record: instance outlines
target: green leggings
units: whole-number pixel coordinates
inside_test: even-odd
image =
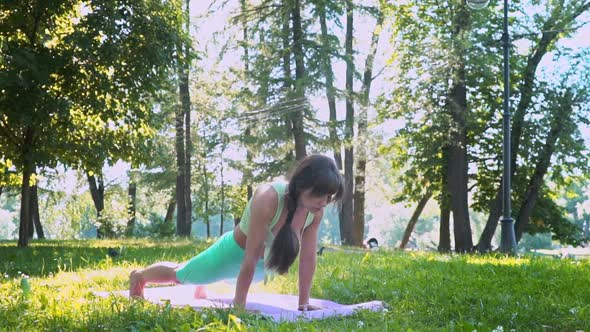
[[[223,280],[235,283],[237,279],[245,253],[244,249],[242,249],[234,239],[233,230],[223,235],[210,247],[188,261],[176,271],[176,277],[181,284],[197,284],[199,285],[212,283]],[[265,275],[264,266],[264,262],[261,258],[257,264],[252,282],[258,282],[264,280]]]

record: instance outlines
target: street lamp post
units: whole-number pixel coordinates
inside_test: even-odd
[[[509,58],[510,36],[508,30],[508,13],[509,5],[508,0],[503,0],[503,32],[501,40],[503,51],[503,83],[504,87],[503,98],[503,167],[502,190],[502,207],[503,213],[501,221],[501,236],[500,251],[504,253],[515,253],[516,247],[516,242],[514,228],[514,221],[511,215],[511,123],[510,100],[510,83]],[[466,4],[473,9],[480,9],[485,8],[488,4],[490,0],[466,0]]]

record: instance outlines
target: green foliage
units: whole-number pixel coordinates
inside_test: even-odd
[[[580,226],[575,224],[566,217],[566,210],[562,207],[556,204],[548,192],[543,192],[531,217],[531,220],[527,226],[527,233],[532,234],[541,233],[550,231],[554,240],[558,240],[564,244],[579,245],[583,238],[582,230]]]
[[[157,92],[166,84],[177,41],[182,37],[178,34],[181,18],[178,13],[180,2],[132,1],[122,5],[115,1],[77,1],[64,0],[39,3],[34,1],[7,1],[2,3],[2,54],[0,61],[3,76],[0,82],[0,129],[0,146],[4,156],[12,160],[19,169],[23,165],[25,156],[37,166],[55,166],[57,162],[99,170],[105,161],[113,162],[119,159],[126,159],[142,150],[146,139],[152,135],[150,121],[152,104]]]
[[[166,238],[170,238],[174,236],[176,232],[176,223],[172,222],[165,222],[164,218],[160,214],[153,212],[151,212],[148,218],[148,224],[146,225],[141,224],[136,226],[134,233],[135,236],[142,237],[146,237],[159,239]]]
[[[392,44],[395,50],[390,56],[390,62],[400,68],[391,81],[391,91],[380,96],[378,108],[380,120],[400,120],[404,123],[378,152],[392,157],[391,170],[401,171],[397,181],[403,182],[403,188],[395,201],[418,201],[428,188],[441,195],[434,195],[443,204],[446,193],[443,186],[446,175],[444,148],[449,144],[454,130],[446,106],[450,86],[455,78],[450,76],[460,59],[453,49],[463,49],[466,69],[467,105],[469,111],[466,121],[470,185],[472,190],[471,207],[476,212],[489,213],[492,200],[497,194],[502,172],[502,48],[498,40],[501,33],[502,14],[497,8],[498,1],[493,1],[486,9],[462,13],[459,1],[428,4],[418,1],[388,4],[393,23]],[[527,191],[531,177],[544,151],[548,130],[552,120],[563,115],[563,110],[573,104],[572,115],[565,121],[553,153],[546,180],[562,189],[570,176],[587,177],[589,161],[588,150],[579,131],[580,125],[588,122],[588,52],[584,50],[574,51],[559,45],[557,41],[570,35],[569,30],[558,34],[548,34],[543,38],[552,38],[548,48],[556,60],[569,64],[562,69],[543,68],[543,73],[535,75],[537,67],[530,68],[534,52],[539,51],[541,57],[551,55],[538,50],[541,34],[526,33],[566,28],[572,26],[580,13],[588,10],[588,5],[575,1],[560,3],[549,2],[511,1],[511,34],[525,33],[520,38],[528,39],[533,44],[526,55],[510,51],[511,95],[513,112],[521,100],[529,98],[525,84],[532,86],[530,103],[524,103],[522,127],[513,183],[514,210],[516,214]],[[538,203],[534,212],[536,220],[554,220],[555,238],[573,242],[571,224],[557,213],[550,212]],[[453,18],[464,13],[469,23],[469,33],[458,37],[453,35]],[[533,7],[541,9],[534,19],[512,13],[525,13]],[[531,82],[524,81],[532,71],[533,78]]]
[[[350,317],[308,322],[304,321],[278,324],[262,319],[259,315],[231,310],[212,310],[196,311],[189,307],[172,307],[166,304],[156,305],[121,297],[101,298],[93,295],[92,291],[114,291],[128,288],[128,273],[133,269],[158,261],[184,261],[209,244],[200,241],[196,247],[185,239],[173,242],[140,240],[92,241],[34,241],[29,249],[17,250],[11,242],[0,243],[0,319],[8,330],[119,330],[132,329],[140,331],[155,330],[193,331],[201,328],[208,331],[238,331],[245,328],[255,331],[417,331],[428,331],[555,330],[586,330],[590,328],[590,307],[586,300],[590,295],[588,287],[575,287],[590,282],[590,261],[559,260],[541,257],[508,258],[499,256],[450,256],[427,253],[404,253],[380,250],[376,252],[347,252],[327,251],[318,258],[318,266],[312,292],[312,297],[329,299],[342,303],[352,303],[382,299],[388,307],[384,312],[360,312]],[[264,291],[297,294],[297,272],[297,267],[285,277],[276,278]],[[28,298],[22,296],[20,273],[29,275],[30,292]],[[113,259],[107,255],[107,248],[119,248],[121,255]]]

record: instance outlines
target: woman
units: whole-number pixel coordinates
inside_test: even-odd
[[[164,263],[157,263],[145,269],[133,271],[130,276],[130,297],[143,297],[144,286],[148,283],[167,283],[194,284],[199,285],[194,296],[207,297],[203,285],[222,280],[237,278],[236,289],[233,304],[237,307],[244,307],[250,285],[254,281],[261,281],[266,275],[274,273],[285,274],[300,253],[299,278],[299,310],[305,311],[319,309],[309,304],[311,284],[316,265],[316,251],[318,230],[326,205],[331,202],[342,198],[344,188],[343,179],[332,159],[322,155],[312,155],[300,160],[288,178],[288,183],[280,182],[260,186],[248,203],[239,224],[231,231],[224,234],[210,247],[184,264],[177,266]]]

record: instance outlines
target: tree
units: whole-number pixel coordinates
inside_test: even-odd
[[[465,65],[469,59],[465,58],[465,34],[467,30],[465,16],[461,15],[462,5],[456,2],[442,3],[433,7],[417,2],[408,2],[403,4],[391,5],[389,9],[393,16],[394,52],[390,61],[398,63],[400,71],[392,81],[392,92],[386,97],[380,96],[379,115],[381,119],[397,118],[404,120],[404,124],[386,146],[381,147],[379,153],[392,155],[392,168],[402,171],[399,177],[404,186],[396,201],[420,202],[431,193],[437,199],[441,212],[441,227],[439,251],[450,251],[449,218],[453,205],[457,211],[453,211],[455,236],[455,249],[459,251],[469,250],[470,235],[469,218],[466,213],[467,199],[467,129],[466,108]]]
[[[399,249],[404,249],[408,243],[412,232],[417,222],[419,217],[427,203],[431,197],[432,193],[427,193],[419,202],[411,217],[405,230],[400,245]]]
[[[547,17],[537,16],[537,27],[533,28],[540,32],[541,38],[534,37],[532,50],[521,73],[515,76],[520,78],[518,91],[519,99],[512,122],[511,141],[511,179],[518,172],[517,157],[523,154],[521,143],[523,142],[523,132],[526,126],[525,117],[530,108],[531,102],[535,94],[534,90],[537,71],[539,64],[545,55],[555,46],[557,41],[564,36],[563,29],[573,26],[577,18],[590,8],[590,2],[580,1],[573,1],[566,4],[562,2],[548,4]],[[502,209],[502,188],[500,185],[491,204],[487,223],[477,245],[478,251],[485,252],[491,250],[491,240],[495,232]]]
[[[346,99],[346,112],[344,136],[344,161],[345,195],[342,202],[342,206],[340,214],[340,231],[342,244],[351,245],[355,243],[353,236],[353,219],[354,203],[353,199],[354,191],[354,178],[353,174],[354,158],[354,150],[352,141],[354,136],[354,103],[353,99],[354,89],[354,74],[355,70],[353,54],[353,5],[352,0],[346,0],[346,27],[345,50],[346,74],[346,89],[345,93]]]
[[[189,44],[185,42],[178,45],[177,53],[178,87],[180,104],[176,114],[176,129],[177,177],[176,199],[177,203],[177,235],[186,237],[190,236],[192,219],[191,178],[191,157],[192,153],[191,132],[191,102],[189,88],[189,70],[192,57]],[[190,0],[186,0],[184,13],[185,29],[184,33],[188,35],[190,32]]]
[[[150,136],[146,124],[151,110],[152,98],[164,83],[167,77],[178,34],[177,2],[173,1],[163,3],[155,0],[127,2],[124,6],[115,1],[91,1],[83,11],[78,1],[63,0],[49,2],[27,1],[3,1],[0,9],[4,14],[1,18],[3,51],[0,60],[2,71],[0,106],[0,146],[6,158],[12,160],[22,175],[20,228],[18,246],[25,247],[28,243],[28,228],[30,216],[30,180],[35,167],[55,166],[57,162],[74,166],[102,164],[107,159],[113,160],[127,156],[134,150],[126,139],[114,140],[115,132],[128,139],[130,135]],[[91,140],[96,134],[101,140]],[[113,142],[123,143],[117,147]]]
[[[370,102],[369,98],[371,85],[373,80],[373,64],[381,32],[383,28],[384,15],[383,8],[376,9],[376,23],[372,33],[371,41],[368,54],[365,63],[361,90],[359,98],[359,109],[357,129],[356,169],[354,176],[354,189],[353,234],[354,244],[358,246],[362,246],[364,237],[365,223],[365,182],[367,158],[368,132],[368,117],[367,115]]]
[[[469,215],[468,194],[468,157],[467,150],[469,144],[468,140],[467,113],[466,58],[466,41],[469,30],[469,15],[467,6],[463,3],[452,9],[453,22],[452,33],[452,43],[451,56],[456,60],[451,62],[451,86],[446,102],[446,107],[450,114],[450,139],[447,146],[448,151],[447,184],[450,196],[450,206],[453,214],[455,245],[455,252],[469,252],[473,250],[473,246]]]
[[[322,56],[321,63],[325,78],[326,94],[329,111],[329,128],[330,142],[336,164],[339,170],[343,170],[341,150],[341,144],[338,133],[338,123],[336,105],[336,90],[334,84],[334,75],[331,58],[334,50],[339,48],[337,37],[329,35],[326,20],[328,13],[333,13],[331,19],[335,19],[335,14],[341,14],[342,10],[339,4],[323,0],[314,1],[319,20],[321,29],[321,42]],[[326,7],[327,3],[335,6],[328,12]]]

